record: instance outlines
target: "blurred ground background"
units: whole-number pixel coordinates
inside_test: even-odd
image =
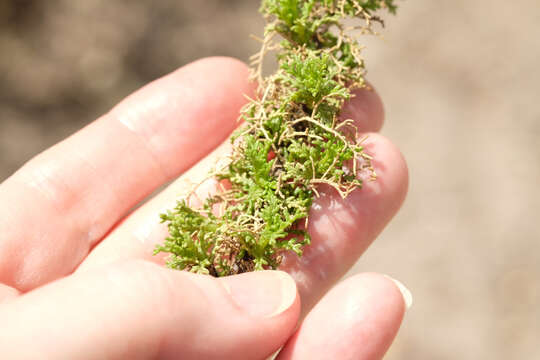
[[[398,17],[388,19],[385,40],[369,39],[366,53],[370,79],[386,102],[387,120],[383,133],[399,144],[410,165],[411,184],[408,200],[398,216],[353,270],[385,272],[404,282],[413,292],[415,303],[407,315],[402,329],[386,359],[436,360],[441,359],[540,359],[540,252],[538,224],[540,209],[540,69],[540,6],[536,0],[475,2],[464,0],[447,1],[410,0],[402,2]],[[138,87],[192,60],[208,55],[230,55],[246,60],[259,46],[246,35],[261,33],[262,22],[257,13],[258,1],[240,0],[162,0],[146,2],[92,0],[78,1],[0,0],[0,182],[37,153],[87,124]]]

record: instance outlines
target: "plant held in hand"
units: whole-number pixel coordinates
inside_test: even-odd
[[[268,22],[260,52],[253,57],[253,76],[259,82],[258,96],[246,105],[241,116],[246,123],[232,136],[233,152],[227,165],[211,174],[223,183],[226,189],[207,198],[201,208],[194,209],[189,206],[188,197],[178,202],[176,208],[161,215],[162,221],[168,223],[169,235],[163,245],[157,246],[155,253],[164,252],[171,253],[166,265],[172,268],[220,276],[230,275],[247,271],[278,268],[284,252],[292,251],[301,256],[303,247],[309,244],[310,238],[307,232],[308,214],[314,196],[318,196],[317,185],[326,184],[334,188],[343,198],[362,186],[360,171],[375,176],[369,157],[364,151],[352,120],[340,120],[339,113],[344,102],[352,97],[352,89],[365,87],[364,75],[365,71],[360,46],[352,33],[373,34],[372,24],[383,22],[374,12],[384,8],[394,14],[396,7],[393,0],[263,0],[261,10]],[[263,60],[269,52],[276,52],[279,68],[274,74],[266,77],[261,76]],[[360,19],[360,25],[346,26],[343,21],[349,18]],[[279,35],[282,41],[274,40]]]

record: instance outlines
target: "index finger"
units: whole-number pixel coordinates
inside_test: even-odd
[[[208,58],[196,62],[152,83],[130,96],[107,114],[74,135],[34,158],[0,186],[0,282],[25,291],[72,272],[107,232],[140,201],[155,189],[183,172],[225,139],[236,126],[240,107],[245,103],[244,94],[252,92],[253,84],[248,83],[246,66],[237,60],[226,58]]]

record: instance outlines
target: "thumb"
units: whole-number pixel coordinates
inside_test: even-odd
[[[282,346],[293,331],[298,320],[300,304],[294,281],[284,272],[272,271],[248,273],[221,279],[165,269],[151,263],[140,261],[132,261],[77,274],[38,289],[0,306],[0,352],[8,359],[35,358],[68,359],[167,359],[171,358],[194,359],[261,359],[270,355]]]

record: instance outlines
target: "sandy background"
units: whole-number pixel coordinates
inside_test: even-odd
[[[369,78],[386,102],[387,120],[383,133],[395,141],[407,156],[412,181],[409,196],[402,211],[362,259],[353,271],[383,271],[403,281],[411,290],[416,301],[406,317],[402,330],[386,359],[436,360],[441,359],[540,359],[540,252],[538,223],[540,210],[540,69],[540,6],[536,0],[446,1],[404,0],[398,16],[388,20],[384,40],[368,39]],[[190,61],[209,55],[228,55],[245,59],[258,48],[246,35],[260,32],[263,24],[256,12],[259,2],[246,0],[166,1],[143,2],[94,0],[74,1],[5,0],[0,2],[0,182],[28,159],[91,121],[138,87]]]

